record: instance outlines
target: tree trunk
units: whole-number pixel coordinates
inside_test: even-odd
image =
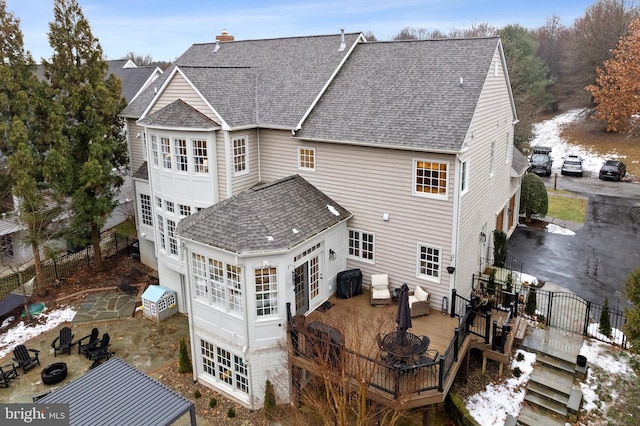
[[[34,263],[36,278],[36,294],[40,297],[45,297],[48,292],[45,286],[42,268],[42,261],[40,255],[39,245],[33,240],[31,244],[34,257]]]
[[[100,228],[95,222],[91,222],[91,234],[92,244],[94,251],[94,257],[96,264],[96,271],[104,271],[105,268],[100,245]]]

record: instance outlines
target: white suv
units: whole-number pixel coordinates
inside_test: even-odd
[[[568,155],[564,160],[561,170],[561,175],[577,175],[581,177],[583,176],[583,159],[578,155]]]

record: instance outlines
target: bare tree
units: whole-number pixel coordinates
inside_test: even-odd
[[[150,65],[154,62],[152,56],[149,54],[143,55],[137,54],[131,51],[127,53],[123,59],[128,59],[135,63],[138,66],[143,66]]]
[[[493,26],[485,22],[477,24],[473,24],[470,28],[458,29],[454,29],[449,32],[449,37],[454,38],[462,38],[485,37],[492,37],[498,35],[498,30]]]

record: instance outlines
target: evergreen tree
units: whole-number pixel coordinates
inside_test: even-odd
[[[630,350],[636,353],[640,353],[640,268],[636,268],[628,277],[624,284],[624,295],[634,307],[625,309],[624,315],[626,320],[623,329],[625,335],[628,339],[630,344]]]
[[[56,219],[59,215],[60,198],[56,186],[57,171],[55,163],[49,160],[47,153],[52,143],[60,142],[62,136],[60,114],[56,104],[51,101],[51,95],[47,84],[38,80],[35,71],[35,64],[30,54],[24,50],[23,38],[18,19],[11,13],[7,12],[5,0],[0,0],[0,148],[8,157],[5,183],[10,187],[4,197],[12,200],[15,194],[17,205],[6,206],[2,211],[16,210],[27,231],[24,243],[30,246],[33,253],[37,287],[41,293],[44,289],[40,253],[40,247],[55,234]],[[32,259],[19,259],[25,261]]]
[[[64,109],[66,121],[64,128],[66,143],[51,150],[49,155],[63,168],[63,179],[67,193],[71,198],[71,206],[73,213],[71,224],[73,230],[81,234],[90,232],[97,270],[103,270],[104,266],[100,244],[100,230],[116,206],[115,196],[123,181],[121,173],[128,163],[126,142],[123,130],[123,123],[117,115],[125,106],[125,101],[121,94],[121,82],[114,74],[107,77],[107,66],[99,41],[92,35],[89,23],[85,18],[77,0],[54,0],[54,21],[49,24],[48,38],[54,53],[50,62],[44,63],[45,73],[54,91],[55,98]]]
[[[531,216],[534,215],[546,216],[548,209],[548,196],[546,188],[541,178],[535,174],[531,173],[524,174],[522,181],[521,192],[521,202],[520,207],[521,211],[525,213],[525,220],[527,223],[531,222]]]
[[[273,418],[274,411],[277,405],[276,400],[275,393],[273,385],[269,379],[266,380],[264,403],[263,402],[263,407],[265,411],[265,416],[269,419]]]
[[[183,337],[179,342],[179,367],[178,369],[179,373],[187,373],[192,372],[192,364],[189,358],[186,342]]]
[[[530,287],[529,293],[527,297],[525,308],[525,312],[526,314],[531,316],[535,316],[536,312],[537,304],[537,297],[536,290],[534,287]]]
[[[605,298],[603,309],[602,308],[599,324],[599,329],[600,333],[609,338],[611,337],[612,327],[611,327],[609,307],[608,297],[606,295]]]

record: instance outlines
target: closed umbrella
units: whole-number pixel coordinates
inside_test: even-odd
[[[396,322],[398,326],[399,335],[403,337],[407,330],[412,327],[409,303],[409,289],[407,284],[404,282],[399,291],[398,300],[398,308],[397,313]]]

